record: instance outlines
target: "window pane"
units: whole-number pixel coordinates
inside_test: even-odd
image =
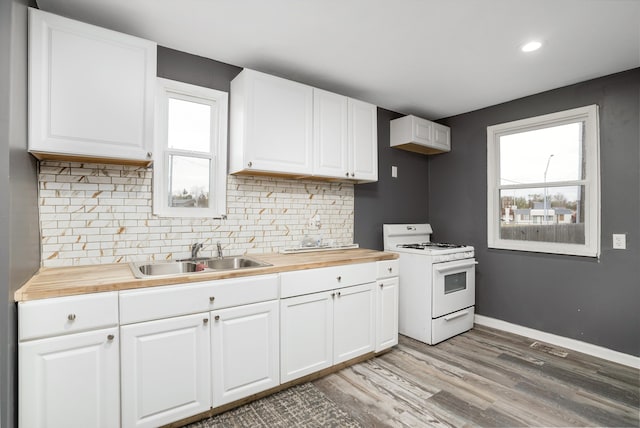
[[[205,208],[209,207],[209,196],[210,160],[190,157],[171,155],[169,158],[169,190],[168,188],[169,200],[168,202],[170,207],[188,208],[192,207]]]
[[[211,105],[204,104],[172,98],[168,99],[168,147],[176,149],[203,152],[209,152],[211,143],[210,138],[210,131]]]
[[[585,163],[583,145],[583,121],[579,122],[530,131],[501,136],[499,141],[500,159],[500,184],[505,185],[534,183],[547,183],[561,181],[580,180],[584,178]]]
[[[584,221],[585,186],[572,186],[567,187],[530,188],[514,189],[504,189],[500,191],[500,239],[524,241],[538,241],[574,244],[585,244]]]

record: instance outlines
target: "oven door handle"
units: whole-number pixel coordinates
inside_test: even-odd
[[[449,321],[465,316],[469,314],[469,311],[467,310],[459,312],[458,312],[454,314],[446,316],[444,318],[445,321]]]
[[[463,260],[455,261],[433,264],[433,270],[440,273],[463,268],[468,268],[478,264],[478,262],[474,259],[467,259]]]

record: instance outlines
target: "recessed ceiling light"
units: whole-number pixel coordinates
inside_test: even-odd
[[[542,43],[538,41],[532,41],[525,44],[520,49],[524,52],[531,52],[539,49],[542,45]]]

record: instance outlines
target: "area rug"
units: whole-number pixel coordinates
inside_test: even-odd
[[[243,427],[337,427],[348,427],[359,428],[363,426],[351,417],[311,383],[307,383],[292,387],[272,395],[213,417],[188,425],[187,428]]]

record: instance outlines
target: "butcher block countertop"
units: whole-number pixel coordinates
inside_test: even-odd
[[[273,253],[249,255],[246,257],[271,264],[272,266],[213,272],[201,272],[168,277],[152,277],[141,279],[135,278],[128,263],[52,268],[41,268],[28,282],[15,292],[15,301],[25,301],[90,293],[112,291],[213,280],[325,267],[397,259],[398,254],[365,249],[344,249],[342,250],[288,254]]]

